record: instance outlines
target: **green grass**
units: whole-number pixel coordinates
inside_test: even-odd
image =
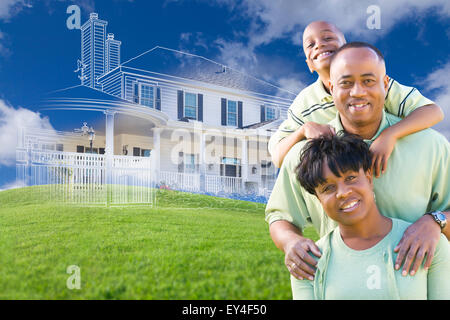
[[[31,187],[0,192],[0,299],[291,299],[289,274],[283,263],[284,257],[271,241],[264,215],[264,204],[241,201],[170,191],[157,191],[158,207],[105,208],[64,206],[45,201],[41,190]],[[69,265],[77,265],[81,271],[81,290],[69,290],[65,284],[69,276],[65,271]],[[317,239],[315,232],[310,228],[304,231],[307,236]]]

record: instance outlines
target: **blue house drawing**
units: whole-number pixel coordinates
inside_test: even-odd
[[[272,165],[267,146],[271,134],[285,117],[287,109],[295,98],[295,94],[217,62],[204,57],[168,48],[156,46],[129,60],[121,62],[121,42],[115,39],[113,34],[107,34],[108,21],[100,20],[97,13],[91,13],[89,20],[81,26],[81,58],[78,62],[80,84],[51,93],[41,104],[41,108],[57,110],[86,110],[104,112],[106,119],[104,132],[96,132],[95,146],[91,149],[86,143],[86,139],[75,134],[61,133],[58,138],[35,139],[36,134],[31,131],[23,134],[18,148],[23,154],[38,151],[52,152],[70,154],[79,158],[85,156],[96,157],[97,165],[105,169],[100,184],[117,183],[111,172],[116,168],[123,170],[145,169],[144,162],[151,167],[149,180],[156,186],[186,191],[212,194],[269,196],[276,177],[276,168]],[[31,173],[32,160],[19,160],[24,157],[18,157],[18,166],[23,177],[30,184],[36,184]]]

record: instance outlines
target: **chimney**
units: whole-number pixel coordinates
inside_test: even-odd
[[[98,14],[96,13],[90,13],[90,19],[98,19]]]

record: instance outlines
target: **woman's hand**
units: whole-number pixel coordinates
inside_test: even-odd
[[[386,171],[387,165],[388,160],[393,150],[397,140],[397,138],[389,129],[385,129],[374,141],[370,146],[370,150],[372,153],[372,171],[377,178]]]
[[[287,244],[285,248],[285,264],[291,274],[296,278],[300,280],[306,279],[313,280],[315,273],[315,268],[317,261],[308,253],[311,252],[316,256],[319,257],[321,256],[320,250],[312,240],[307,238],[301,237],[300,239],[296,239]]]

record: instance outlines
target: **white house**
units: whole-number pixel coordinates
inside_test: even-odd
[[[95,147],[88,146],[87,139],[75,134],[61,133],[49,143],[30,143],[36,133],[24,133],[18,147],[18,163],[24,176],[31,164],[31,149],[49,152],[70,154],[79,160],[83,153],[98,157],[98,164],[106,169],[116,167],[116,159],[126,159],[130,170],[138,163],[148,162],[152,169],[140,171],[151,172],[150,180],[157,186],[187,191],[217,194],[251,194],[268,196],[276,178],[276,169],[271,162],[267,147],[270,136],[285,116],[287,109],[296,95],[207,58],[158,46],[120,64],[120,48],[121,42],[106,34],[106,21],[99,20],[94,12],[82,27],[82,49],[79,64],[81,85],[55,91],[47,96],[41,103],[41,108],[56,110],[84,110],[104,112],[106,119],[105,132],[96,132]],[[104,183],[113,182],[107,173],[103,173]],[[104,44],[95,37],[91,34],[99,34]]]

